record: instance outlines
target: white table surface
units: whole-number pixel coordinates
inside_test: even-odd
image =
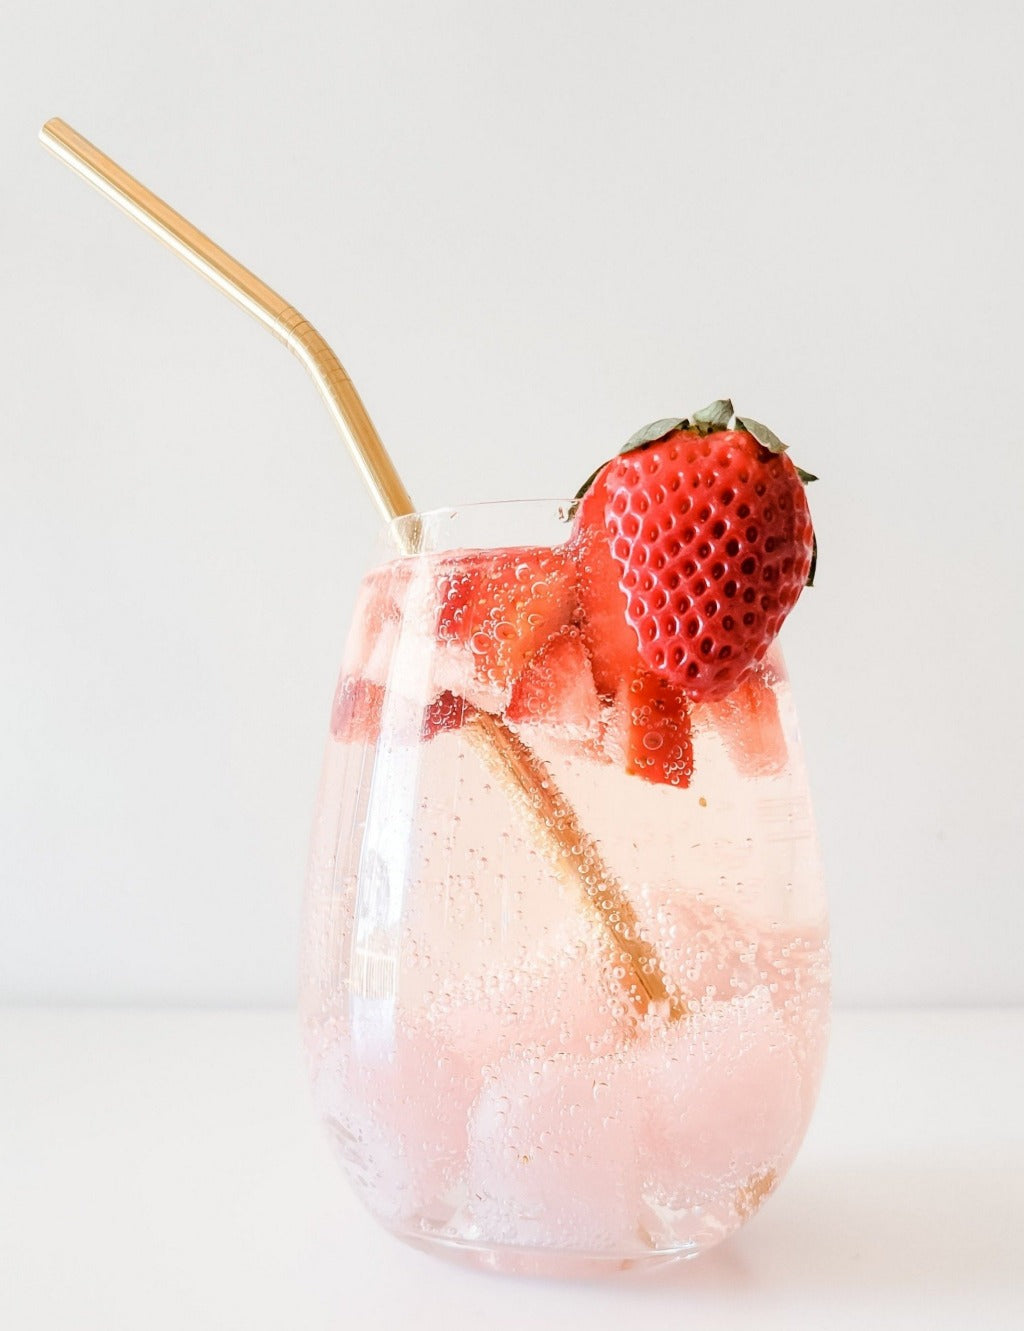
[[[625,1274],[590,1284],[521,1280],[475,1273],[408,1249],[377,1229],[350,1195],[306,1101],[293,1015],[279,1012],[8,1011],[0,1013],[0,1327],[86,1331],[263,1328],[485,1328],[637,1329],[713,1328],[968,1328],[986,1331],[1024,1326],[1024,1011],[866,1012],[837,1014],[825,1087],[805,1149],[779,1193],[739,1236],[698,1260],[647,1275]]]

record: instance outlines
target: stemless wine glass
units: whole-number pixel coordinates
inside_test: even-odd
[[[817,848],[789,687],[778,648],[728,697],[641,731],[651,754],[629,755],[630,726],[663,705],[634,679],[607,696],[595,687],[578,605],[586,566],[566,548],[565,503],[530,501],[470,506],[398,519],[385,531],[379,561],[363,581],[336,694],[314,829],[304,928],[302,1014],[315,1098],[358,1195],[377,1219],[406,1241],[499,1270],[556,1275],[653,1263],[696,1255],[741,1225],[773,1190],[796,1154],[815,1102],[828,1034],[828,963],[825,906]],[[692,776],[682,757],[692,733]]]

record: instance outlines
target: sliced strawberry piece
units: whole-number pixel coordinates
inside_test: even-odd
[[[476,680],[502,699],[532,656],[571,619],[576,609],[576,572],[573,560],[564,548],[523,547],[494,551],[473,551],[446,557],[440,564],[437,581],[439,603],[436,632],[440,644],[453,646],[471,662]]]
[[[332,710],[330,733],[339,742],[376,744],[380,738],[384,708],[385,688],[373,681],[357,676],[344,675],[339,683]],[[395,712],[389,712],[389,732],[398,743],[429,741],[439,733],[458,729],[471,717],[475,709],[462,698],[445,689],[427,705],[417,718],[413,706],[400,700]]]
[[[334,739],[344,743],[375,743],[379,737],[385,690],[382,685],[362,677],[343,674],[339,682],[332,709],[330,732]]]
[[[606,748],[628,773],[637,775],[653,783],[687,787],[693,774],[693,750],[688,697],[683,689],[641,668],[637,668],[629,682],[620,685],[606,730]]]
[[[743,776],[758,777],[775,775],[784,768],[788,759],[788,748],[772,680],[762,668],[746,675],[726,698],[694,706],[694,724],[709,726],[721,738],[737,771]]]
[[[638,660],[637,636],[627,617],[628,601],[619,583],[620,573],[612,555],[604,517],[607,494],[603,474],[592,485],[579,506],[570,545],[578,570],[578,594],[581,608],[584,639],[591,658],[594,677],[599,693],[613,699],[623,682],[631,679]]]
[[[581,734],[598,735],[601,721],[601,704],[594,681],[590,660],[578,629],[569,628],[563,630],[538,651],[515,682],[505,714],[507,720],[517,724],[541,723],[571,728]]]
[[[420,733],[422,740],[429,741],[441,732],[459,729],[476,711],[465,699],[446,689],[428,705],[423,714]]]

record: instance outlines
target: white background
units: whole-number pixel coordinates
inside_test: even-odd
[[[300,886],[321,746],[349,608],[376,520],[313,388],[280,346],[46,154],[34,138],[43,119],[60,114],[265,277],[316,324],[341,354],[420,505],[569,492],[638,425],[726,394],[788,439],[799,463],[823,477],[811,492],[821,546],[820,577],[784,630],[806,740],[832,897],[837,997],[842,1004],[1001,1003],[1024,1000],[1019,829],[1022,787],[1020,428],[1022,20],[1014,3],[384,3],[54,4],[6,10],[0,83],[3,470],[0,482],[0,783],[0,999],[23,1002],[279,1004],[293,995]]]
[[[297,1074],[294,1016],[281,1011],[0,1011],[0,1259],[0,1325],[11,1331],[392,1331],[487,1327],[487,1331],[639,1331],[643,1328],[717,1331],[1020,1331],[1024,1320],[1019,1244],[1024,1201],[1024,1065],[1005,1055],[1024,1044],[1024,1010],[837,1011],[824,1089],[799,1159],[776,1196],[739,1234],[694,1262],[603,1281],[554,1282],[474,1273],[401,1245],[368,1218],[341,1177],[324,1133],[314,1131],[303,1077]]]

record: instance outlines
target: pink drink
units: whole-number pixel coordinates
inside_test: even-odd
[[[829,1012],[826,919],[815,837],[788,683],[776,648],[748,689],[694,710],[691,784],[673,784],[671,763],[650,781],[623,765],[622,702],[598,695],[579,638],[572,578],[557,549],[437,550],[477,516],[425,521],[426,554],[386,562],[364,581],[339,683],[314,833],[306,912],[303,1014],[316,1099],[358,1193],[374,1215],[402,1238],[504,1270],[559,1273],[688,1257],[720,1240],[751,1216],[788,1169],[808,1125],[823,1063]],[[505,719],[573,810],[626,898],[671,1003],[638,1003],[632,956],[616,935],[616,919],[558,867],[481,747],[473,722],[483,711]],[[552,547],[564,536],[551,505],[489,506],[488,523],[533,528]]]

